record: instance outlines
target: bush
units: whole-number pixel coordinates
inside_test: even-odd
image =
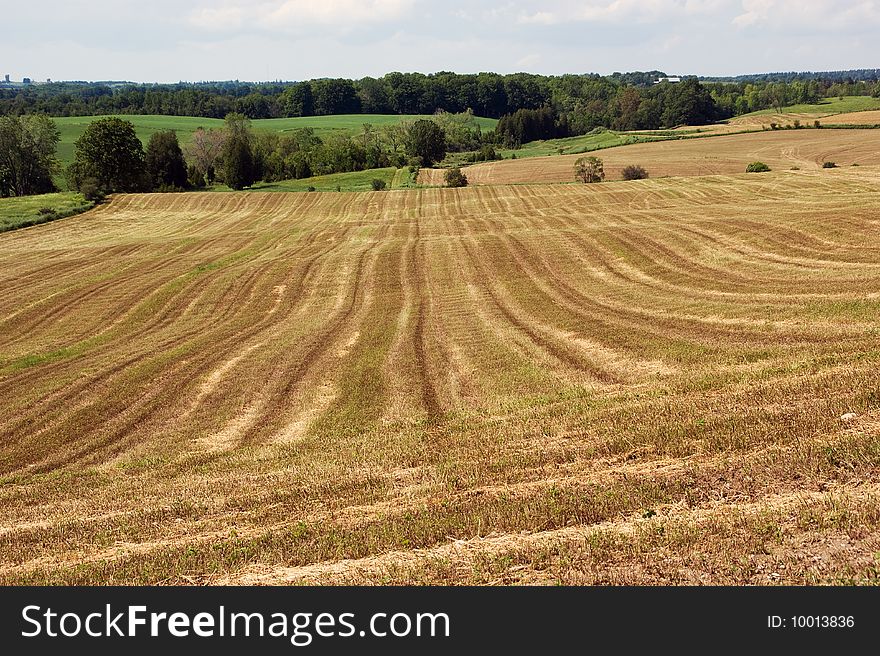
[[[468,185],[468,181],[467,178],[460,168],[453,168],[446,171],[445,176],[445,180],[447,187],[464,187]]]
[[[599,158],[592,156],[579,158],[575,164],[575,178],[585,183],[597,183],[603,181],[605,177],[603,161]]]
[[[749,164],[746,168],[746,172],[752,173],[767,172],[771,170],[769,166],[762,162],[757,161]]]
[[[779,129],[779,127],[777,123],[773,122],[771,122],[770,125],[771,130],[775,130]]]
[[[79,190],[87,201],[94,202],[99,202],[105,199],[105,193],[95,179],[90,178],[80,183]]]
[[[622,169],[621,175],[623,180],[636,180],[647,179],[649,176],[648,172],[641,165],[628,165]]]
[[[46,207],[42,207],[38,209],[38,214],[42,215],[46,215],[55,214],[55,210],[52,208]]]
[[[307,191],[310,192],[315,192],[316,190],[316,188],[315,187],[310,185],[310,186],[307,187]]]
[[[831,161],[827,161],[823,162],[822,167],[824,169],[832,168],[836,168],[837,166],[835,162]]]
[[[373,179],[371,182],[371,186],[373,191],[380,191],[385,190],[386,186],[386,181],[379,179]]]
[[[796,129],[801,129],[801,123],[799,120],[795,119],[793,122],[793,127]]]
[[[819,129],[822,127],[821,123],[818,119],[816,120],[813,122],[814,128]]]
[[[187,173],[187,180],[190,187],[194,189],[202,189],[206,186],[205,177],[195,164],[188,166]]]

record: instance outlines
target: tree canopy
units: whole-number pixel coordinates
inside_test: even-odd
[[[184,189],[187,185],[187,164],[184,158],[176,133],[170,130],[154,133],[149,140],[145,155],[145,167],[153,188],[158,189],[169,188]]]
[[[0,196],[22,196],[49,192],[56,189],[51,176],[59,169],[55,154],[59,138],[59,131],[54,122],[43,113],[29,116],[8,116],[0,117]]]
[[[444,131],[435,121],[421,119],[414,122],[409,129],[405,141],[406,154],[419,160],[421,166],[428,167],[443,159],[446,153],[446,139]]]
[[[69,179],[73,186],[78,189],[87,181],[92,182],[104,193],[142,191],[150,185],[145,170],[145,157],[143,147],[135,132],[134,126],[129,122],[116,117],[109,117],[94,121],[88,125],[81,137],[75,143],[75,159],[69,170]]]
[[[240,190],[253,185],[259,177],[252,146],[253,136],[250,126],[250,122],[245,116],[233,113],[226,117],[225,131],[226,135],[222,156],[223,160],[223,178],[226,185],[235,190]]]

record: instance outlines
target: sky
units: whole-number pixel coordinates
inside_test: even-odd
[[[526,72],[545,74],[655,70],[671,74],[724,75],[795,70],[831,70],[880,67],[880,0],[554,0],[528,1],[441,0],[95,0],[83,1],[0,0],[0,75],[39,80],[125,80],[145,82],[224,80],[268,81],[317,78],[379,76],[389,71]]]

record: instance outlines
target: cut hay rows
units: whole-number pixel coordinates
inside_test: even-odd
[[[840,166],[880,164],[880,130],[855,129],[825,130],[781,130],[637,144],[615,147],[589,153],[602,159],[608,180],[620,179],[622,167],[633,164],[643,165],[652,177],[677,176],[696,176],[743,173],[750,162],[763,161],[775,170],[787,170],[795,166],[805,171],[818,169],[824,161],[833,161]],[[584,154],[575,154],[480,163],[463,169],[471,185],[553,182],[574,182],[574,162]],[[421,169],[418,180],[423,185],[444,185],[442,169]]]
[[[858,168],[723,177],[676,178],[598,185],[532,185],[354,194],[161,194],[121,196],[85,215],[0,237],[0,583],[383,582],[813,582],[875,578],[880,515],[876,510],[880,428],[880,168]]]

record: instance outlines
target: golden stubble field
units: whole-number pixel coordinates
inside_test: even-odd
[[[651,583],[877,583],[880,566],[880,168],[863,168],[653,180],[599,185],[530,185],[352,194],[197,194],[121,196],[85,215],[0,236],[0,583],[12,583]]]
[[[818,170],[824,161],[832,161],[841,166],[880,164],[880,129],[803,129],[794,130],[761,131],[745,134],[715,136],[628,145],[598,150],[590,153],[502,160],[477,164],[463,168],[470,184],[480,185],[549,182],[575,182],[574,165],[578,158],[590,155],[603,159],[605,174],[609,180],[620,179],[622,167],[633,164],[645,166],[651,177],[696,176],[743,173],[750,161],[763,161],[775,170],[788,170],[794,167],[804,170]],[[419,173],[419,183],[429,185],[443,185],[444,169],[422,169]]]

